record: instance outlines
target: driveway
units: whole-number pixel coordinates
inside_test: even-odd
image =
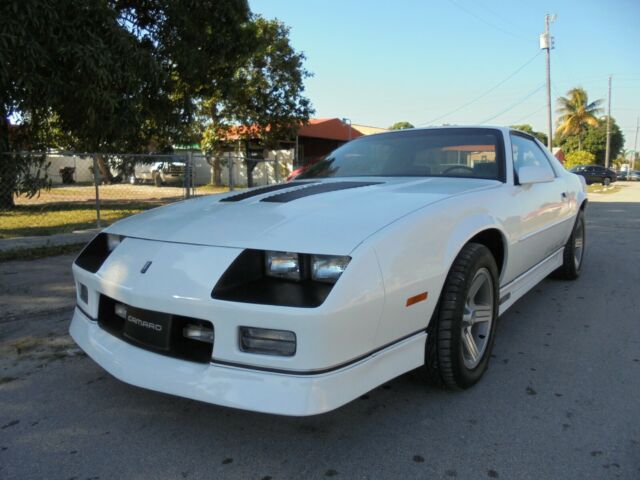
[[[576,283],[545,280],[501,317],[491,366],[481,383],[469,391],[454,393],[427,388],[409,373],[330,413],[310,418],[291,418],[237,411],[143,390],[118,382],[79,351],[65,334],[74,300],[69,268],[73,256],[0,264],[0,478],[5,479],[199,479],[398,478],[525,479],[640,478],[640,334],[638,308],[640,301],[640,184],[632,184],[615,194],[593,195],[588,210],[588,249],[584,274]]]

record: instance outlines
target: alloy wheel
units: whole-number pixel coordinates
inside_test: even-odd
[[[461,332],[462,353],[465,367],[469,369],[475,368],[480,362],[488,345],[494,314],[494,287],[492,278],[488,269],[482,267],[476,273],[471,284],[464,307]]]

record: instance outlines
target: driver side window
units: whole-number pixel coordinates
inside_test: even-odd
[[[550,164],[548,159],[544,153],[534,141],[522,136],[512,134],[511,139],[513,158],[513,162],[514,170],[517,174],[522,167],[529,166],[541,167],[547,169],[552,176],[556,175]]]

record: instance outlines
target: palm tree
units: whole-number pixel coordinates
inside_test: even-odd
[[[560,136],[577,135],[578,137],[579,150],[581,150],[581,145],[582,137],[588,127],[598,125],[597,115],[604,111],[600,106],[604,100],[600,99],[590,102],[587,93],[583,88],[577,87],[568,91],[566,97],[560,97],[558,100],[558,106],[557,112],[559,115],[557,132]]]

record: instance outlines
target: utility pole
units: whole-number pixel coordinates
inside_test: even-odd
[[[610,160],[610,143],[611,131],[610,127],[611,109],[611,93],[612,77],[610,74],[608,82],[608,98],[607,119],[606,142],[605,167],[605,168],[609,168]]]
[[[637,121],[635,134],[634,147],[634,152],[632,158],[632,162],[630,168],[630,170],[635,170],[635,162],[637,158],[638,154],[637,152],[638,136],[638,132],[640,128],[640,117],[637,117]],[[630,175],[630,171],[629,170],[628,175]]]
[[[551,105],[551,83],[550,60],[550,51],[554,46],[554,40],[550,33],[550,24],[556,20],[557,16],[554,14],[545,14],[545,29],[544,33],[540,35],[540,48],[546,51],[546,74],[547,98],[548,142],[547,146],[550,151],[552,150],[553,142],[553,127]]]

